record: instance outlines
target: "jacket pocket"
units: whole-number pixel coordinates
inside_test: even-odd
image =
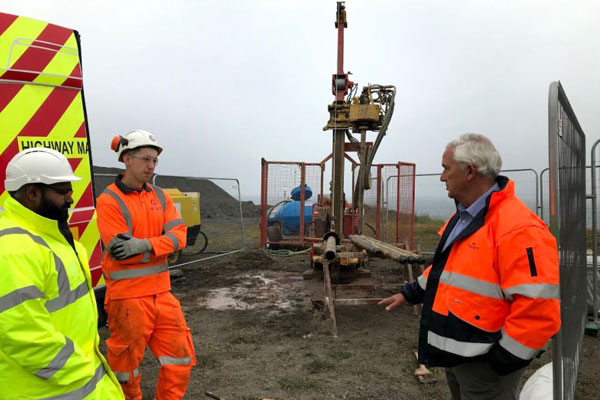
[[[188,351],[190,358],[192,367],[196,365],[195,349],[194,348],[192,335],[190,329],[186,327],[186,334],[188,346]]]
[[[509,305],[504,300],[485,297],[476,295],[472,293],[467,294],[453,293],[448,293],[447,301],[447,305],[450,312],[459,319],[481,330],[488,332],[497,332],[503,327],[505,319],[509,310]]]
[[[108,352],[107,356],[109,365],[113,371],[119,382],[123,384],[131,382],[134,376],[131,360],[131,354],[129,349],[129,345],[119,343],[111,337],[106,340]]]

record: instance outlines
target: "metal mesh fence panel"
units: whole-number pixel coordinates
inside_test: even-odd
[[[270,241],[278,242],[283,240],[283,236],[290,240],[293,235],[297,239],[299,235],[300,213],[289,218],[278,218],[276,214],[291,198],[291,191],[296,187],[300,186],[302,169],[300,164],[271,164],[268,168],[269,183],[267,189],[267,204],[272,207],[268,212],[268,219],[272,227],[277,228],[277,232],[271,234]]]
[[[381,190],[378,184],[379,177],[378,176],[379,167],[376,165],[372,165],[370,172],[370,188],[365,190],[363,199],[364,207],[364,227],[363,234],[370,237],[377,238],[381,236],[379,231],[377,230],[381,223]],[[353,184],[353,192],[357,184],[359,167],[355,163],[352,168]]]
[[[196,258],[202,258],[238,250],[245,248],[244,225],[243,211],[240,196],[239,182],[232,178],[204,178],[157,175],[154,179],[154,184],[166,190],[171,196],[177,209],[188,226],[188,245],[182,254]]]
[[[380,164],[372,165],[371,172],[371,188],[365,191],[364,198],[366,227],[363,234],[388,242],[406,244],[412,249],[413,245],[414,213],[414,191],[415,169],[414,164],[404,163],[396,164]],[[358,173],[354,172],[353,178],[356,183]],[[353,170],[358,171],[357,165]]]
[[[549,173],[548,168],[545,169],[540,172],[540,196],[539,203],[540,217],[548,224],[550,223],[549,190],[550,192],[549,183]],[[590,200],[586,204],[586,213],[585,220],[587,229],[591,229],[592,225],[592,205]],[[592,189],[591,166],[586,166],[586,193],[592,193]],[[596,188],[600,187],[600,172],[598,166],[596,168]],[[599,222],[600,220],[600,208],[596,207],[596,217]],[[597,205],[598,203],[598,199],[596,199]]]
[[[515,195],[527,205],[527,207],[535,213],[539,215],[538,202],[539,195],[538,176],[537,172],[532,169],[511,169],[509,170],[502,170],[501,174],[513,180],[515,184]]]
[[[398,178],[397,189],[398,187],[398,193],[396,202],[397,206],[396,242],[409,244],[410,249],[414,249],[415,197],[415,175],[416,169],[414,164],[399,163],[397,172]]]
[[[324,232],[325,226],[324,222],[313,219],[313,215],[316,210],[315,205],[323,203],[324,166],[320,164],[305,164],[305,178],[306,184],[312,189],[312,196],[306,200],[306,211],[312,213],[308,220],[309,224],[305,229],[305,233],[306,239],[311,240],[322,239]]]
[[[592,145],[591,158],[591,165],[589,169],[591,177],[591,190],[588,192],[591,193],[591,207],[592,211],[586,215],[591,215],[592,219],[591,229],[586,229],[588,237],[591,242],[591,255],[587,255],[588,298],[591,304],[593,318],[594,322],[598,320],[600,301],[600,295],[599,291],[600,281],[600,277],[598,265],[598,187],[600,186],[598,180],[599,177],[597,160],[598,154],[597,148],[600,143],[599,139]],[[586,228],[590,227],[586,223]]]
[[[586,246],[587,286],[588,301],[591,306],[594,300],[592,293],[594,293],[593,284],[593,256],[591,243],[592,239],[592,215],[593,211],[591,202],[595,201],[598,206],[598,197],[593,198],[586,203]],[[549,177],[548,169],[546,168],[540,174],[540,210],[542,219],[548,224],[550,224]],[[586,167],[586,192],[595,195],[592,190],[591,166]],[[600,187],[600,174],[596,166],[596,188]],[[596,293],[596,304],[600,304],[600,291],[597,286]],[[596,205],[596,220],[600,222],[600,208]],[[600,282],[600,270],[596,270],[596,276],[597,282]]]
[[[586,296],[578,295],[586,283],[585,222],[586,207],[585,160],[585,136],[559,82],[555,82],[550,85],[549,104],[549,184],[550,227],[557,239],[559,249],[562,328],[555,337],[553,357],[554,399],[574,399],[575,389],[587,310]]]
[[[436,231],[442,226],[444,222],[455,210],[454,202],[448,198],[444,184],[440,180],[440,174],[417,174],[415,180],[415,213],[416,217],[415,226],[415,244],[421,247],[424,252],[431,253],[435,252],[439,239]]]
[[[325,164],[319,163],[273,162],[262,160],[261,192],[261,233],[260,245],[304,245],[308,243],[321,240],[326,230],[326,216],[321,214],[327,211],[323,206],[326,202],[325,190],[330,188],[323,188]],[[406,240],[412,248],[414,216],[414,163],[389,164],[373,165],[371,169],[371,187],[364,192],[365,215],[365,228],[363,234],[382,239],[383,224],[388,223],[385,227],[390,233],[386,233],[389,239],[402,243]],[[358,173],[358,166],[354,165],[352,171],[352,188],[354,189]],[[298,194],[302,187],[302,183],[306,184],[304,191],[305,195],[304,204]],[[394,188],[389,190],[384,185],[394,183]],[[387,201],[384,212],[381,204]],[[304,219],[299,215],[304,208]],[[346,200],[351,201],[350,194]]]
[[[322,201],[324,165],[316,163],[278,162],[269,162],[263,159],[262,175],[261,214],[261,246],[268,244],[272,246],[285,244],[294,245],[304,245],[308,241],[312,241],[322,237],[323,226],[314,227],[313,218],[314,205]]]
[[[383,217],[382,228],[382,240],[391,243],[396,241],[396,227],[397,215],[396,208],[398,201],[398,174],[393,173],[391,174],[388,173],[386,178],[382,180],[382,195],[383,199],[382,204],[382,213]]]
[[[416,194],[415,198],[416,230],[418,234],[416,241],[425,252],[432,253],[436,249],[439,237],[431,232],[421,232],[425,229],[431,230],[433,225],[440,228],[443,224],[456,210],[454,200],[449,198],[444,183],[440,181],[440,174],[417,174],[415,186]],[[537,172],[532,169],[512,169],[501,171],[501,174],[506,176],[515,182],[515,193],[532,211],[536,212],[539,197]]]

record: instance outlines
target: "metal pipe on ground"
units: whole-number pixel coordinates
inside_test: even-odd
[[[328,237],[325,243],[325,247],[324,256],[329,262],[334,261],[337,255],[336,252],[336,238],[333,236],[329,236],[331,237]]]

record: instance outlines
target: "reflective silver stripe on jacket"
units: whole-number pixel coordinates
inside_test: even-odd
[[[524,345],[514,339],[507,334],[503,328],[502,333],[502,337],[499,342],[499,345],[515,356],[525,360],[529,360],[534,358],[539,352],[539,349],[535,349]]]
[[[495,298],[504,300],[504,295],[500,285],[481,280],[454,272],[443,271],[440,278],[440,282],[452,286],[487,297]]]
[[[426,289],[427,279],[427,277],[423,274],[421,274],[417,279],[417,281],[420,287],[424,290]]]
[[[37,400],[81,400],[90,394],[95,390],[97,385],[101,380],[104,376],[106,372],[102,363],[96,368],[94,375],[85,385],[74,391],[67,393],[59,395],[43,398]]]
[[[133,224],[131,214],[123,200],[114,192],[107,187],[104,192],[114,198],[117,202],[121,210],[121,212],[128,226],[129,232],[122,234],[131,238],[133,230],[132,228]],[[142,274],[140,275],[134,275],[129,271],[117,271],[109,273],[112,280],[118,280],[134,278],[140,276],[150,275],[142,271],[149,270],[156,267],[141,268]],[[156,186],[152,186],[156,195],[163,210],[163,216],[166,211],[166,199],[164,191],[160,188]],[[166,234],[174,244],[174,251],[178,250],[178,239],[172,234]],[[139,263],[149,263],[151,256],[150,252],[145,252]],[[123,240],[114,236],[104,250],[110,249],[111,244]],[[175,221],[182,221],[179,223],[186,223],[182,220],[178,219],[164,225],[163,229]],[[124,277],[114,278],[114,276],[122,276]],[[162,270],[157,272],[163,272]]]
[[[162,207],[164,214],[166,211],[166,199],[164,191],[159,187],[155,186],[153,186],[154,191]]]
[[[124,219],[128,226],[129,232],[131,233],[133,232],[132,225],[132,218],[130,213],[127,207],[121,198],[114,192],[110,189],[106,188],[103,193],[105,193],[114,198],[117,202],[121,210],[122,215]]]
[[[125,383],[129,382],[130,378],[130,373],[128,372],[121,372],[113,371],[113,372],[117,379],[120,383]],[[139,375],[139,368],[138,370],[137,368],[133,370],[133,373],[134,377],[140,376]]]
[[[51,251],[54,259],[55,264],[55,268],[57,272],[57,283],[59,294],[59,296],[64,295],[69,291],[69,282],[67,274],[62,261],[52,250],[48,244],[39,236],[35,235],[28,231],[22,228],[17,227],[13,227],[0,231],[0,237],[7,235],[14,234],[23,234],[27,235],[36,243],[41,246],[45,247]]]
[[[33,285],[17,289],[5,295],[0,297],[0,313],[12,308],[28,300],[33,299],[44,298],[44,294],[40,290],[40,289]]]
[[[51,362],[45,367],[41,369],[34,374],[38,377],[46,380],[50,378],[64,366],[67,361],[74,351],[74,345],[72,340],[65,336],[66,343]]]
[[[158,359],[161,365],[186,365],[190,364],[190,357],[177,358],[169,356],[159,356]]]
[[[518,294],[530,298],[556,299],[560,299],[560,290],[558,285],[550,284],[523,284],[504,289],[505,294],[511,301],[513,294]]]
[[[86,281],[83,281],[77,288],[62,295],[56,298],[50,300],[46,302],[45,306],[48,312],[53,312],[62,309],[68,305],[73,303],[80,298],[83,297],[89,293],[89,288]]]
[[[177,218],[167,223],[163,226],[163,231],[166,232],[167,232],[176,227],[180,225],[185,224],[185,222],[184,220],[180,218]]]
[[[168,232],[164,234],[170,239],[173,245],[173,250],[174,252],[178,250],[179,248],[179,242],[177,238],[173,233]]]
[[[120,280],[135,278],[145,276],[156,274],[164,272],[168,270],[168,263],[142,268],[139,268],[123,270],[113,271],[109,273],[110,279],[115,281]]]
[[[49,249],[52,253],[57,273],[57,283],[59,295],[55,298],[47,301],[45,305],[48,312],[55,312],[73,303],[80,298],[88,294],[89,290],[85,279],[78,287],[71,291],[68,275],[62,261],[58,256],[42,238],[22,228],[14,227],[0,231],[0,237],[13,234],[23,234],[27,235],[37,244]],[[42,298],[45,296],[40,296],[31,298]],[[0,311],[2,306],[0,300]],[[23,290],[24,288],[16,290]]]
[[[460,341],[435,334],[434,332],[428,331],[427,343],[432,346],[444,351],[466,357],[473,357],[479,355],[486,354],[495,343],[477,343]]]

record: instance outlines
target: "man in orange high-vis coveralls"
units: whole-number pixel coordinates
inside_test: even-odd
[[[99,197],[97,202],[98,226],[105,249],[102,266],[107,288],[105,302],[111,336],[106,342],[108,350],[108,362],[121,384],[127,400],[142,400],[140,366],[147,345],[161,364],[155,396],[156,400],[180,400],[185,394],[195,357],[191,333],[187,325],[179,302],[171,293],[167,256],[184,248],[186,243],[186,226],[168,194],[147,182],[152,176],[162,150],[151,133],[141,130],[137,130],[114,138],[111,146],[118,154],[118,158],[127,168]]]
[[[545,349],[552,336],[560,329],[559,262],[556,241],[544,222],[515,195],[515,183],[500,173],[502,161],[495,147],[486,136],[475,134],[465,134],[449,143],[442,157],[443,171],[440,178],[446,185],[449,197],[455,199],[457,210],[440,231],[441,237],[432,263],[416,281],[406,284],[399,293],[379,302],[389,311],[404,303],[423,304],[419,336],[419,362],[428,366],[446,367],[447,380],[453,400],[518,400],[519,383],[526,366]]]

